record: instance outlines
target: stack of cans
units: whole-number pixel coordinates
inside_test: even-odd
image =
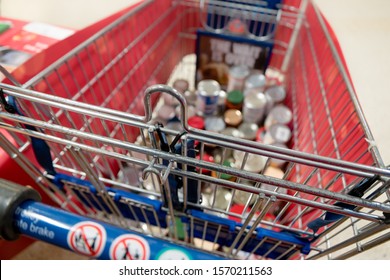
[[[217,81],[208,79],[199,82],[193,92],[189,90],[188,81],[181,79],[175,81],[172,86],[183,95],[187,101],[188,125],[194,129],[204,130],[232,137],[254,141],[283,148],[289,148],[292,136],[291,124],[293,115],[286,103],[287,94],[284,85],[269,80],[261,71],[250,71],[246,66],[235,66],[230,69],[228,85],[225,89]],[[284,178],[284,173],[286,166],[286,162],[282,160],[225,148],[218,147],[204,143],[202,147],[202,159],[217,164],[253,173],[257,173],[280,179]],[[220,186],[202,183],[202,204],[206,207],[225,211],[225,217],[237,219],[237,215],[244,217],[245,212],[255,205],[257,196],[243,191],[233,190]],[[173,123],[178,122],[180,118],[177,100],[164,93],[164,103],[157,112],[157,118],[166,126],[179,130]],[[236,181],[254,187],[274,192],[285,193],[285,189],[274,186],[247,181],[247,182],[230,175],[202,169],[197,171],[223,180]],[[277,215],[283,205],[275,202],[267,214],[270,220]],[[235,212],[231,209],[242,209],[241,213]],[[228,213],[234,213],[238,214],[229,216]]]

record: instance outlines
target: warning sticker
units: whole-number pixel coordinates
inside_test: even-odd
[[[102,252],[106,243],[106,232],[103,226],[97,223],[88,221],[86,222],[81,222],[74,225],[70,230],[67,237],[67,241],[70,248],[74,251],[78,253],[93,257],[98,257]]]
[[[176,249],[167,249],[163,251],[159,253],[159,254],[157,257],[158,260],[190,260],[191,258],[188,254],[188,253],[182,250]]]
[[[148,242],[143,238],[139,236],[131,234],[127,234],[117,237],[112,243],[110,249],[110,258],[114,260],[148,260],[150,257],[150,248]]]

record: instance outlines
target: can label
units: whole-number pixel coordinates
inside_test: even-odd
[[[198,92],[197,105],[197,109],[200,114],[206,116],[214,115],[217,113],[218,103],[218,95],[209,95],[205,92],[201,91]]]

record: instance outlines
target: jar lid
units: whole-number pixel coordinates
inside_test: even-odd
[[[241,104],[239,103],[243,102],[244,96],[242,92],[238,90],[233,90],[228,93],[227,98],[228,102],[232,103],[233,104]]]
[[[238,126],[242,121],[243,116],[240,110],[232,109],[228,109],[224,114],[224,120],[227,125],[234,126]]]
[[[204,129],[205,127],[205,123],[204,119],[200,116],[195,115],[195,116],[190,117],[188,120],[188,125],[194,128],[199,129]]]

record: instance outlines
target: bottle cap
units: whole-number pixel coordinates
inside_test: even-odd
[[[244,96],[242,92],[238,90],[232,90],[234,91],[230,91],[227,96],[227,101],[233,104],[239,104],[243,102],[244,98]]]
[[[202,130],[205,128],[205,123],[204,119],[200,116],[195,116],[197,115],[190,117],[188,120],[188,125],[191,127]]]
[[[235,127],[239,125],[242,121],[242,112],[236,109],[230,109],[226,111],[224,115],[224,120],[226,124],[226,125]]]

